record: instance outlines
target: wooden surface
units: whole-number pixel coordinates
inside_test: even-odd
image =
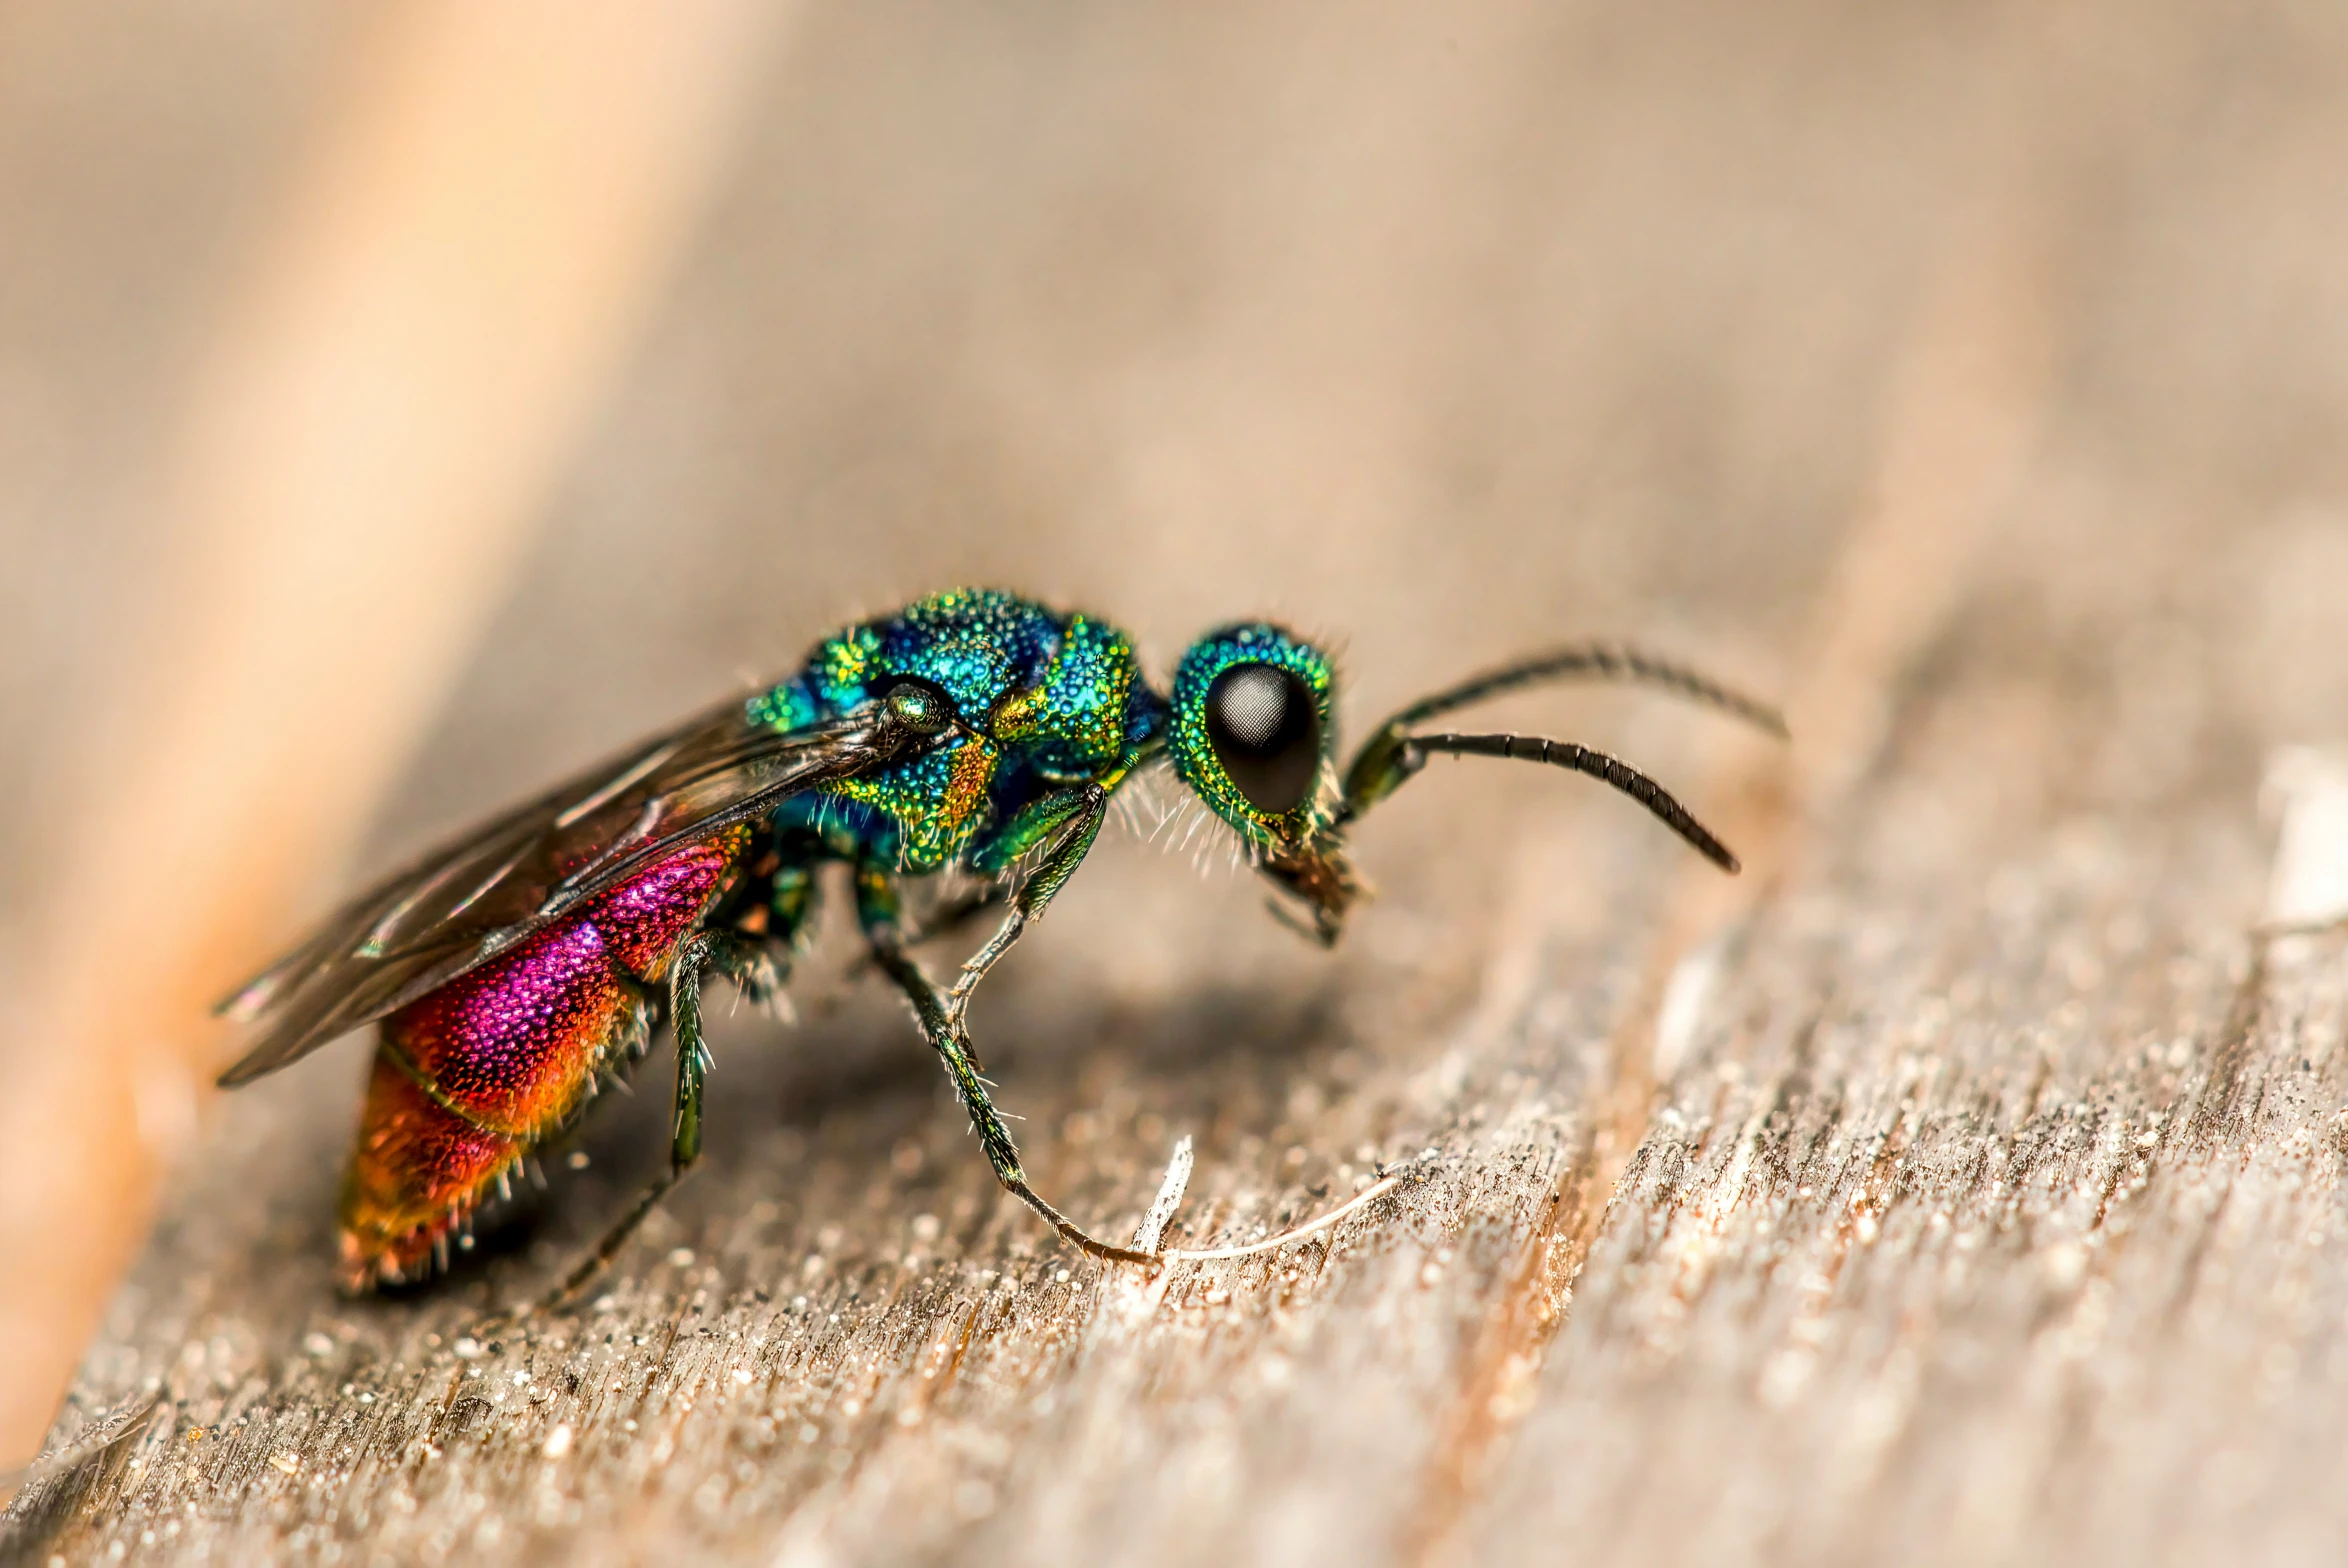
[[[1034,24],[892,9],[813,19],[667,325],[379,840],[379,861],[795,649],[842,614],[964,576],[1010,581],[1128,618],[1160,666],[1212,619],[1267,608],[1343,634],[1352,721],[1503,653],[1583,632],[1634,633],[1788,700],[1798,742],[1785,754],[1670,706],[1591,694],[1517,700],[1499,714],[1623,751],[1676,785],[1751,863],[1722,882],[1623,804],[1532,770],[1437,767],[1358,834],[1379,898],[1335,957],[1303,951],[1244,882],[1127,835],[1107,843],[974,1008],[974,1029],[1047,1196],[1106,1229],[1132,1225],[1183,1132],[1200,1156],[1178,1235],[1245,1238],[1408,1159],[1423,1181],[1323,1242],[1150,1279],[1084,1264],[998,1195],[910,1026],[832,939],[798,982],[798,1023],[721,1017],[708,1158],[581,1314],[484,1331],[489,1312],[552,1279],[659,1160],[665,1055],[444,1287],[383,1302],[330,1294],[330,1205],[364,1053],[349,1044],[226,1104],[83,1369],[56,1443],[155,1392],[163,1403],[124,1443],[16,1500],[0,1548],[24,1561],[580,1562],[2338,1562],[2348,1546],[2348,937],[2257,934],[2333,895],[2323,745],[2348,733],[2344,200],[2348,35],[2328,9],[2083,6],[1970,15],[1813,3],[1769,19],[1687,2],[1622,14],[1494,6],[1461,30],[1298,7],[1275,22]]]
[[[33,647],[22,667],[59,673],[34,689],[76,715],[37,742],[39,855],[56,871],[12,956],[23,965],[20,1035],[44,1046],[0,1058],[0,1253],[45,1261],[0,1290],[0,1469],[25,1460],[159,1209],[159,1193],[196,1134],[218,1047],[202,1020],[229,973],[275,939],[324,868],[345,858],[443,698],[637,335],[663,297],[767,37],[761,0],[653,8],[621,1],[583,17],[574,6],[410,7],[355,29],[343,88],[213,316],[152,480],[130,500],[136,547],[90,557],[94,580],[33,567],[34,597],[77,605],[98,636]],[[164,900],[121,901],[118,890],[140,884],[207,890],[200,919]],[[21,233],[54,228],[54,211],[23,203]]]

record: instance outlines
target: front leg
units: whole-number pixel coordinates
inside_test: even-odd
[[[875,962],[899,987],[911,1005],[926,1040],[939,1055],[953,1081],[992,1168],[1004,1187],[1024,1193],[1026,1185],[1015,1142],[993,1105],[962,1024],[949,1010],[947,996],[910,955],[888,935],[876,932],[872,947]]]
[[[1019,886],[1004,920],[985,944],[962,965],[961,973],[945,999],[950,1017],[958,1022],[976,985],[1006,953],[1076,871],[1094,843],[1107,814],[1108,788],[1093,782],[1043,798],[1024,810],[989,848],[983,869],[1007,868],[1057,832],[1040,866]]]
[[[948,992],[942,991],[896,939],[892,928],[885,925],[871,929],[873,959],[898,985],[911,1004],[925,1037],[946,1067],[1000,1184],[1050,1223],[1062,1237],[1088,1253],[1109,1261],[1143,1263],[1156,1262],[1154,1255],[1095,1239],[1040,1197],[1027,1182],[1013,1138],[994,1106],[971,1050],[966,1030]]]

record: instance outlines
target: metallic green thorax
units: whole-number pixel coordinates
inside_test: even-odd
[[[776,826],[812,832],[841,857],[919,875],[958,865],[986,874],[998,873],[1043,842],[1071,818],[1071,791],[1087,785],[1111,791],[1163,746],[1167,704],[1140,676],[1130,638],[1106,623],[991,590],[954,590],[920,601],[895,616],[852,627],[819,644],[799,673],[750,702],[752,721],[789,731],[855,711],[907,679],[930,683],[951,700],[955,724],[936,746],[913,760],[785,803]]]

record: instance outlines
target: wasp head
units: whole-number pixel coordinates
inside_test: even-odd
[[[1330,661],[1319,649],[1273,624],[1253,622],[1224,627],[1194,642],[1177,668],[1167,746],[1176,776],[1239,835],[1251,862],[1310,911],[1312,935],[1333,944],[1360,889],[1342,852],[1339,825],[1343,808],[1332,763],[1334,682]]]

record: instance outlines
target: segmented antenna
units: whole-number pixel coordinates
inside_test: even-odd
[[[1537,683],[1560,678],[1584,677],[1649,685],[1726,712],[1782,738],[1788,734],[1784,718],[1774,707],[1729,689],[1687,667],[1618,644],[1594,643],[1555,651],[1489,671],[1401,710],[1387,721],[1387,728],[1408,728],[1440,714]]]
[[[1475,755],[1543,763],[1597,778],[1639,802],[1689,844],[1723,870],[1734,874],[1741,868],[1737,857],[1659,783],[1614,757],[1571,742],[1511,734],[1440,734],[1410,737],[1403,743],[1408,765],[1415,772],[1429,754]]]

